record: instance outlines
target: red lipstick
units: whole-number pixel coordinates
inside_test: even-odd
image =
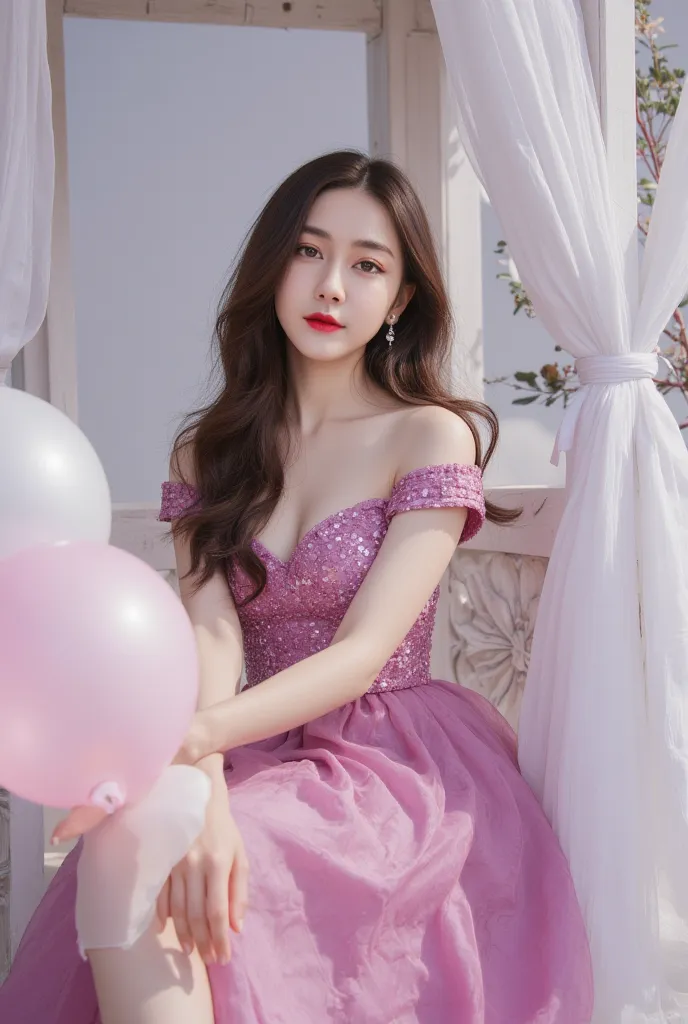
[[[343,325],[332,316],[318,312],[314,312],[304,318],[311,328],[319,331],[328,332],[332,332],[341,329]]]

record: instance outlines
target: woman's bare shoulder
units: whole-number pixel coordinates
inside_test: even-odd
[[[476,446],[470,427],[462,418],[450,410],[439,406],[415,406],[400,414],[397,429],[392,432],[394,453],[397,470],[397,479],[413,469],[425,466],[452,463],[474,465],[476,460]]]
[[[179,482],[184,483],[192,487],[196,486],[196,473],[193,440],[190,440],[180,445],[175,445],[170,457],[169,470],[169,480],[173,482]]]

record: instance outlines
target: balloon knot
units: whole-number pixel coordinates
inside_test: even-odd
[[[109,781],[98,784],[91,792],[89,798],[89,802],[93,805],[101,808],[109,814],[113,814],[117,810],[123,806],[125,801],[123,792],[119,784],[113,781]]]

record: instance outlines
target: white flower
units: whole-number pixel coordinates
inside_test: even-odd
[[[528,668],[535,620],[547,562],[544,558],[496,553],[462,552],[453,559],[449,580],[449,606],[452,663],[458,683],[480,692],[496,706],[513,727],[517,727],[522,693]]]

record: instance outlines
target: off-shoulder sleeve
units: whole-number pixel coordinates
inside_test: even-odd
[[[408,473],[396,483],[387,507],[387,518],[391,519],[398,512],[420,509],[458,507],[468,509],[468,516],[459,542],[466,542],[478,533],[485,519],[485,502],[481,467],[450,463],[418,468]]]
[[[193,487],[181,482],[164,481],[162,485],[162,496],[160,513],[158,517],[159,521],[169,522],[182,514],[196,504],[198,500],[198,493]]]

